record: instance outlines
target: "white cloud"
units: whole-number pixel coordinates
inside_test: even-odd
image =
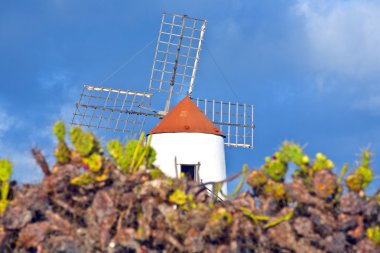
[[[10,160],[13,166],[12,178],[17,180],[17,181],[22,183],[31,182],[38,182],[42,177],[42,172],[39,168],[34,159],[29,149],[26,149],[12,142],[5,142],[0,140],[0,159],[6,159]]]
[[[14,117],[10,116],[4,109],[0,108],[0,138],[15,124],[15,120]]]
[[[25,183],[35,183],[40,181],[43,176],[43,174],[41,170],[38,166],[30,151],[25,151],[11,150],[9,151],[10,155],[10,161],[11,161],[13,165],[13,169],[12,178],[17,180],[18,182]]]
[[[380,1],[374,0],[338,0],[334,1],[326,0],[315,1],[311,0],[299,0],[293,9],[302,23],[303,35],[305,39],[305,56],[315,74],[316,85],[319,91],[329,92],[334,90],[346,95],[346,100],[350,101],[350,109],[361,110],[377,114],[380,108]]]
[[[76,110],[75,101],[69,101],[68,103],[64,104],[60,107],[59,116],[60,117],[55,120],[61,120],[66,123],[65,124],[69,125],[71,123],[73,116],[73,114],[75,111]],[[76,95],[79,97],[79,94]]]
[[[63,71],[58,71],[51,73],[50,73],[47,75],[42,75],[39,79],[38,81],[42,88],[49,89],[55,87],[67,88],[70,83],[71,77],[70,73],[67,71],[61,70]]]
[[[39,180],[43,174],[36,164],[29,150],[25,150],[23,143],[18,142],[13,140],[11,141],[7,138],[7,134],[14,134],[14,131],[18,131],[19,129],[24,127],[24,123],[17,118],[18,117],[11,116],[9,112],[2,108],[0,108],[0,159],[9,159],[13,165],[13,169],[12,178],[18,181],[23,182],[35,182]]]
[[[365,99],[357,101],[353,104],[354,108],[362,110],[365,110],[370,111],[378,115],[380,115],[380,111],[378,110],[380,107],[380,94],[372,94],[374,95],[369,95],[367,99]]]
[[[368,78],[368,76],[379,74],[380,66],[380,1],[364,0],[331,1],[327,0],[314,1],[310,0],[299,0],[295,9],[297,14],[302,17],[312,59],[312,63],[317,67],[319,71],[362,79]]]

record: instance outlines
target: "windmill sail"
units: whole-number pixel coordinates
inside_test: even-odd
[[[191,18],[185,15],[170,14],[164,13],[163,15],[154,58],[150,81],[149,89],[177,94],[191,94],[193,87],[198,64],[201,47],[207,21],[199,19]]]
[[[149,110],[150,106],[150,102],[152,95],[151,93],[112,89],[86,85],[85,84],[79,100],[76,105],[76,109],[72,121],[72,125],[100,128],[127,133],[132,138],[133,138],[139,135],[145,123],[147,116],[155,116],[155,114]]]
[[[219,101],[205,99],[195,98],[191,98],[196,104],[199,109],[202,110],[205,115],[226,135],[225,144],[226,146],[247,148],[254,148],[253,142],[254,132],[254,116],[253,105],[247,104],[235,103]]]
[[[162,118],[169,112],[172,95],[186,95],[191,97],[194,85],[203,40],[206,26],[206,20],[191,18],[186,15],[168,14],[164,12],[162,19],[154,57],[149,86],[149,92],[138,92],[85,85],[76,106],[72,121],[72,125],[100,128],[126,133],[129,138],[134,138],[142,132],[145,122],[148,117]],[[253,118],[253,105],[194,98],[191,98],[204,113],[226,136],[225,142],[226,146],[249,148],[253,148],[254,127]],[[153,91],[155,101],[162,103],[162,97],[167,96],[164,110],[157,107],[151,110]],[[158,92],[163,92],[160,98]]]

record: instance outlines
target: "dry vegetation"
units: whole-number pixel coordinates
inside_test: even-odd
[[[71,129],[70,135],[73,145],[72,149],[65,141],[65,126],[58,122],[53,129],[59,141],[56,151],[57,162],[51,171],[40,151],[34,148],[33,153],[45,176],[40,184],[18,186],[8,182],[12,167],[8,161],[0,161],[1,199],[0,252],[205,252],[380,252],[380,193],[367,197],[364,190],[373,179],[370,163],[371,155],[369,151],[364,151],[359,166],[345,178],[346,165],[338,177],[332,172],[333,162],[319,152],[313,160],[307,156],[299,146],[287,142],[271,157],[265,158],[265,163],[261,169],[253,170],[244,169],[241,178],[247,181],[251,188],[250,192],[242,192],[224,201],[210,195],[204,185],[199,185],[184,178],[178,179],[168,178],[152,165],[156,153],[147,145],[143,145],[142,139],[128,143],[125,147],[117,141],[112,141],[106,146],[110,156],[105,155],[98,142],[91,133],[85,133],[78,128]],[[290,163],[297,167],[290,183],[284,181]],[[220,188],[221,183],[213,183],[214,189]]]

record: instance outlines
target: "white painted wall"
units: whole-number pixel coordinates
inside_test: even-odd
[[[154,164],[162,170],[167,176],[176,177],[176,169],[179,176],[180,173],[180,164],[195,164],[200,163],[199,173],[199,177],[203,182],[220,181],[226,179],[225,151],[224,150],[224,137],[212,134],[196,133],[160,133],[152,135],[151,146],[156,150],[157,154],[156,160]],[[227,184],[224,184],[222,188],[223,193],[227,194]],[[177,169],[175,166],[175,157],[177,162]]]

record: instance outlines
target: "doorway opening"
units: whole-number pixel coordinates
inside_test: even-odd
[[[179,165],[181,166],[181,174],[183,173],[184,175],[187,179],[195,181],[196,177],[196,166],[198,165],[192,165],[184,164]]]

